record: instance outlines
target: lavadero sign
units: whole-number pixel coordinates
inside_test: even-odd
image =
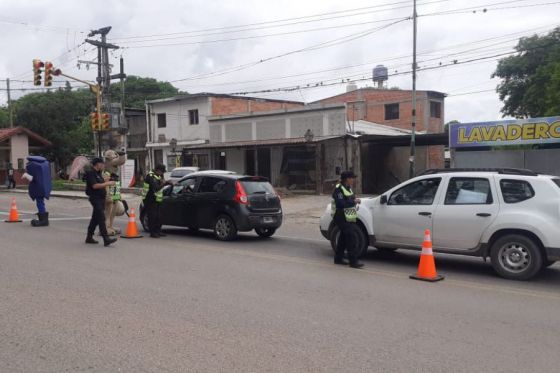
[[[450,147],[454,148],[502,146],[560,143],[560,117],[547,117],[543,118],[536,118],[517,120],[510,120],[472,123],[459,123],[451,124],[449,129],[450,141]]]

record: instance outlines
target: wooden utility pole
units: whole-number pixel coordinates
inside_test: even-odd
[[[413,52],[412,75],[412,116],[410,150],[410,156],[409,163],[410,161],[409,177],[412,178],[416,175],[416,164],[415,160],[416,146],[416,123],[417,119],[416,112],[417,107],[416,88],[416,77],[417,63],[416,58],[417,50],[416,52],[417,32],[417,21],[416,0],[413,0]]]
[[[13,128],[14,125],[13,120],[13,110],[11,100],[10,83],[10,79],[8,78],[6,79],[7,95],[7,100],[9,116],[9,120],[10,128]]]

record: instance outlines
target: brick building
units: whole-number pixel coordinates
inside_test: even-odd
[[[304,106],[302,102],[245,97],[240,97],[222,94],[204,93],[197,93],[150,101],[146,102],[147,134],[147,141],[146,145],[151,165],[162,163],[166,164],[169,170],[180,164],[180,151],[187,146],[207,143],[209,139],[209,130],[208,117],[212,116],[262,112],[287,109]],[[202,168],[209,168],[211,161],[203,154],[199,155],[195,154],[189,163]]]
[[[347,107],[347,116],[349,121],[363,120],[402,129],[410,130],[412,121],[412,90],[382,89],[367,87],[354,90],[320,100],[314,103],[333,104],[345,103]],[[420,133],[444,133],[444,104],[445,94],[434,91],[417,91],[417,117],[416,130]],[[445,163],[444,156],[444,147],[440,145],[434,145],[421,150],[427,154],[418,154],[417,165],[417,169],[434,168],[443,168]],[[418,164],[420,160],[426,164]]]

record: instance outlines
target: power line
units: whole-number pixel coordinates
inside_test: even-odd
[[[402,1],[358,8],[322,13],[306,16],[295,17],[282,19],[271,21],[266,21],[233,26],[225,26],[196,30],[177,32],[155,34],[138,36],[131,36],[112,39],[113,40],[139,39],[177,35],[202,34],[193,36],[204,36],[211,35],[210,31],[221,31],[212,34],[219,34],[246,31],[257,30],[268,28],[290,26],[297,24],[321,21],[337,18],[345,18],[350,16],[367,14],[410,7],[410,0]],[[372,9],[376,9],[369,11],[352,15],[344,14],[336,17],[322,18],[314,20],[300,21],[304,19],[313,18],[336,14],[348,13]],[[287,22],[289,21],[298,21],[293,23],[288,23],[280,25],[247,29],[242,29],[254,26],[261,26],[270,24]],[[437,0],[421,3],[425,5],[434,3],[447,2],[451,0]],[[379,8],[400,4],[407,4],[407,5],[394,8],[384,9]],[[241,29],[243,30],[232,31],[232,29]],[[186,36],[178,36],[181,37],[188,37]]]
[[[401,19],[376,28],[349,35],[313,45],[266,58],[253,62],[214,72],[191,77],[173,80],[170,81],[171,83],[176,82],[202,78],[212,76],[218,76],[252,67],[269,61],[281,58],[286,56],[333,46],[367,36],[373,33],[384,29],[396,24],[410,19],[410,17],[406,17]]]

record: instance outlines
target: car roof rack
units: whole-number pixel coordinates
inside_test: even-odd
[[[428,175],[444,173],[469,172],[494,172],[500,174],[514,175],[531,176],[538,176],[538,173],[531,170],[526,169],[514,168],[451,168],[447,169],[428,169],[419,175]]]

